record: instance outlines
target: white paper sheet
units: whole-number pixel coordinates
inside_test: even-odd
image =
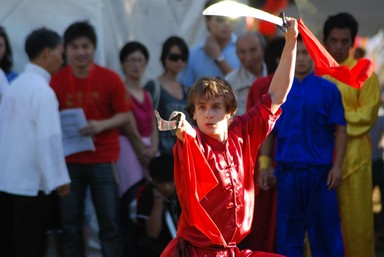
[[[67,156],[76,153],[86,151],[95,151],[95,148],[92,137],[85,137],[80,134],[79,130],[87,125],[87,121],[84,113],[82,108],[74,108],[72,109],[67,109],[60,112],[60,116],[61,122],[63,143],[64,151],[64,155]]]

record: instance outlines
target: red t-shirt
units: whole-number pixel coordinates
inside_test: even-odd
[[[72,75],[70,65],[64,68],[52,77],[51,85],[57,96],[59,103],[59,109],[62,110],[72,108],[83,108],[87,120],[101,120],[110,118],[116,114],[130,111],[133,107],[129,96],[118,74],[106,68],[93,64],[89,78],[78,78]],[[95,135],[93,138],[96,150],[77,153],[66,157],[66,162],[81,163],[90,163],[115,162],[118,158],[119,150],[118,133],[118,129],[110,129]]]

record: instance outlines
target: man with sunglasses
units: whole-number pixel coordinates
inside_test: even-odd
[[[191,48],[189,61],[185,70],[181,73],[179,78],[181,83],[187,86],[191,86],[196,80],[202,76],[211,76],[224,78],[224,76],[234,69],[240,67],[240,62],[236,54],[236,42],[237,38],[233,32],[234,30],[234,20],[227,17],[219,16],[205,16],[206,25],[209,32],[208,37],[201,43],[196,46]],[[205,9],[221,0],[208,0],[203,8]]]
[[[186,62],[187,60],[187,56],[185,55],[180,54],[170,53],[167,57],[169,60],[175,62],[180,60],[181,61]]]

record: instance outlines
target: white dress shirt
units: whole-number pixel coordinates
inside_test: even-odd
[[[39,190],[43,191],[47,194],[59,186],[69,183],[70,179],[64,158],[57,98],[56,97],[54,91],[50,88],[49,83],[51,76],[47,71],[39,66],[29,63],[23,73],[11,83],[11,85],[5,93],[0,108],[0,191],[12,194],[27,196],[36,196]]]

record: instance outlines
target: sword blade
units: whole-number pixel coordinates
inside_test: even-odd
[[[261,10],[247,6],[247,5],[232,1],[223,1],[218,3],[217,3],[210,6],[203,11],[203,15],[221,16],[234,17],[232,18],[241,17],[252,17],[258,19],[264,20],[270,22],[279,26],[285,26],[282,18]]]

